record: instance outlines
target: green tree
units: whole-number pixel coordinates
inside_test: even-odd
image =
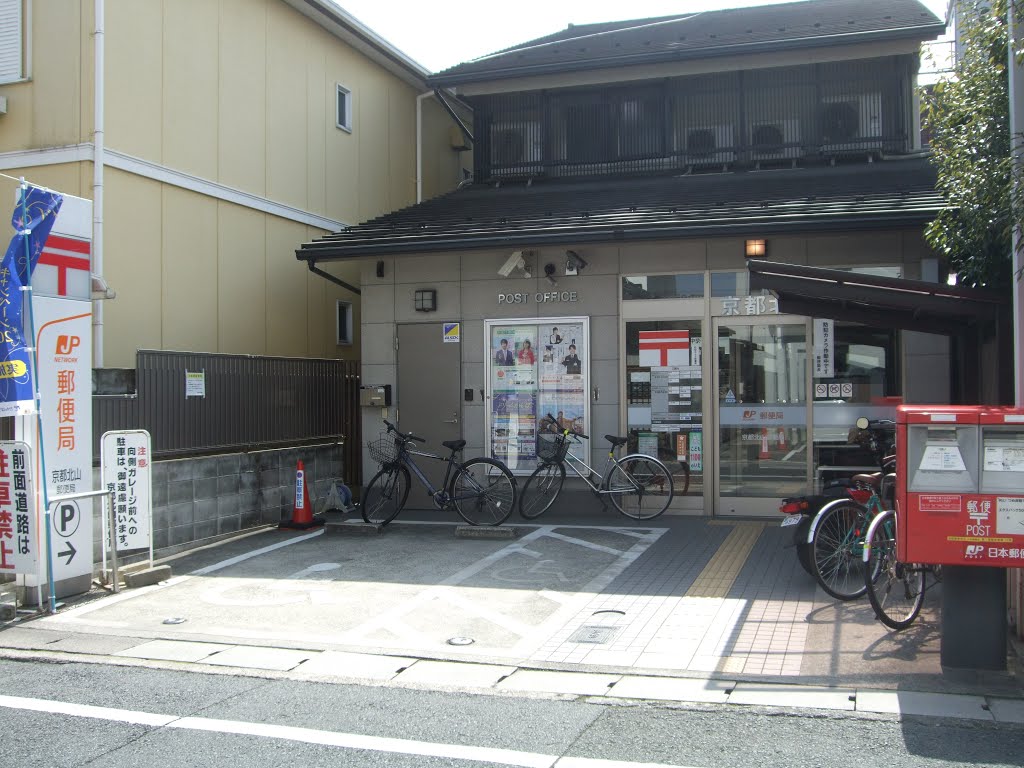
[[[941,82],[924,94],[926,127],[931,131],[932,162],[937,167],[937,188],[949,204],[926,229],[926,238],[933,249],[945,258],[961,285],[1009,291],[1012,268],[1011,234],[1014,223],[1024,221],[1022,204],[1012,197],[1013,167],[1009,121],[1008,45],[1007,0],[960,0],[957,11],[957,26],[963,53],[955,68],[955,77]],[[1017,13],[1020,0],[1014,0]]]

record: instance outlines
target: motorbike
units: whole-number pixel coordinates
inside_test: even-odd
[[[858,475],[851,473],[850,477],[834,479],[825,484],[820,494],[783,498],[780,503],[780,511],[784,516],[781,527],[793,527],[793,543],[788,546],[795,547],[799,563],[808,574],[815,575],[812,559],[815,525],[831,505],[855,497],[850,491],[856,491]],[[894,422],[887,420],[870,420],[861,416],[848,434],[848,443],[857,445],[871,453],[880,470],[876,475],[883,477],[895,472],[894,437]],[[883,484],[883,501],[889,508],[892,504],[892,484]]]

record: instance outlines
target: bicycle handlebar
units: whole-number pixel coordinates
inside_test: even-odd
[[[423,443],[428,442],[423,438],[410,433],[403,434],[396,426],[385,419],[382,419],[383,423],[387,426],[388,433],[393,432],[408,440]]]
[[[559,427],[563,434],[563,436],[572,436],[578,438],[589,439],[589,436],[581,432],[578,432],[574,430],[565,429],[552,414],[548,413],[546,417],[551,423]]]

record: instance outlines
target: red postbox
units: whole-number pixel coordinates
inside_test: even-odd
[[[897,525],[898,556],[901,561],[931,564],[1024,567],[1024,409],[987,406],[898,406],[897,413]]]

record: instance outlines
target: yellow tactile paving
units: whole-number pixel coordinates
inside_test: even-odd
[[[687,597],[698,597],[721,598],[727,597],[730,590],[752,549],[765,527],[764,523],[748,522],[738,522],[733,524],[734,528],[697,577],[686,594]]]

